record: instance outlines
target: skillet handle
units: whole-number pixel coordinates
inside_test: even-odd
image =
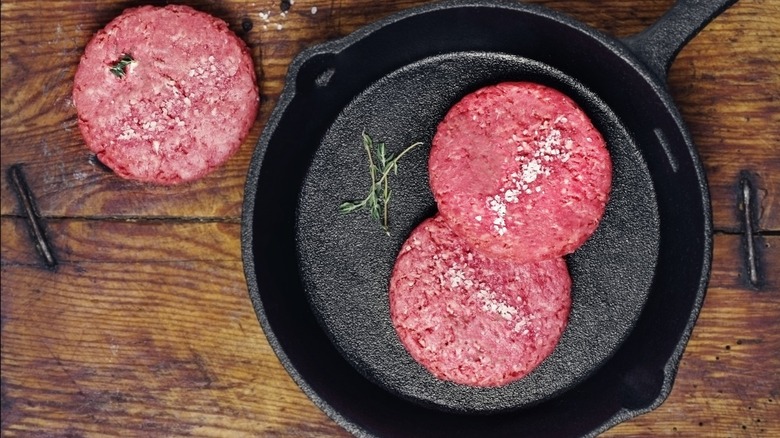
[[[645,63],[660,78],[665,80],[672,62],[681,49],[703,28],[713,19],[732,5],[738,0],[678,0],[660,19],[643,31],[635,35],[623,39],[624,44]]]

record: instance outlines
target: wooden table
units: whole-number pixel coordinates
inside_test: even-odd
[[[304,47],[346,34],[365,24],[423,1],[415,0],[296,0],[284,17],[278,1],[191,1],[192,5],[225,19],[250,47],[263,78],[261,113],[239,153],[217,172],[196,183],[172,187],[155,187],[121,180],[96,162],[81,141],[70,86],[80,55],[90,36],[133,1],[52,1],[2,1],[2,431],[4,436],[242,436],[303,437],[346,436],[345,432],[311,403],[285,372],[266,341],[250,305],[242,270],[239,235],[243,185],[253,147],[280,93],[288,63]],[[683,359],[672,395],[659,409],[611,429],[607,436],[780,436],[780,222],[780,0],[742,0],[703,31],[680,54],[670,72],[669,85],[703,159],[711,186],[715,231],[715,251],[712,276],[703,310]],[[562,11],[612,35],[625,36],[645,28],[670,6],[670,1],[653,0],[535,1]],[[37,250],[8,171],[19,164],[41,218],[56,266],[51,270]],[[751,283],[743,207],[743,185],[748,182],[757,270]]]

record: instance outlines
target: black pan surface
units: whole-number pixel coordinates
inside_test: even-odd
[[[592,93],[580,86],[575,80],[540,63],[509,55],[485,52],[457,52],[430,57],[397,70],[368,87],[342,110],[323,137],[302,185],[296,227],[301,277],[315,313],[338,350],[368,378],[403,397],[427,405],[462,412],[492,412],[522,407],[550,397],[584,378],[611,356],[630,331],[646,300],[655,270],[659,237],[659,222],[653,185],[639,149],[614,113]],[[614,166],[613,188],[603,222],[591,240],[567,260],[573,280],[572,307],[569,323],[554,353],[528,377],[499,388],[476,388],[438,380],[413,360],[400,343],[389,316],[388,283],[396,256],[409,232],[436,209],[428,184],[427,159],[435,128],[449,108],[465,94],[480,87],[507,80],[527,80],[552,86],[577,99],[607,140]],[[367,214],[342,215],[336,208],[345,200],[362,198],[370,183],[361,136],[363,131],[388,142],[393,153],[418,140],[425,145],[406,157],[392,185],[394,203],[390,210],[392,232],[389,237]]]
[[[246,187],[242,235],[245,271],[252,301],[268,340],[293,378],[322,409],[352,433],[361,436],[575,436],[592,434],[659,405],[670,392],[676,367],[703,300],[711,258],[711,225],[707,187],[695,149],[663,82],[667,67],[680,47],[733,0],[713,2],[683,1],[648,31],[622,43],[552,11],[516,3],[485,1],[460,1],[431,4],[384,19],[342,39],[317,46],[301,54],[291,65],[285,90],[262,135],[251,164]],[[532,78],[560,88],[583,105],[607,138],[615,163],[613,192],[605,221],[591,240],[568,261],[575,281],[575,313],[559,349],[532,377],[538,384],[481,394],[427,380],[393,340],[386,311],[379,305],[398,246],[414,225],[434,211],[424,172],[427,151],[422,147],[410,155],[394,181],[395,198],[390,239],[364,217],[337,215],[337,204],[362,194],[360,134],[364,129],[396,150],[418,140],[429,142],[437,121],[452,103],[474,88],[501,80]],[[575,354],[577,342],[588,342],[592,333],[607,341],[607,347],[593,347],[596,355]],[[617,318],[605,334],[592,326],[603,322],[592,308],[600,308]]]

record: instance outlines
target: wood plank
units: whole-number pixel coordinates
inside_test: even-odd
[[[125,221],[77,220],[50,220],[46,225],[47,236],[55,257],[62,264],[92,263],[96,262],[121,264],[130,262],[177,261],[189,262],[226,261],[237,262],[241,261],[239,236],[240,226],[237,221],[229,222],[186,222],[166,220]],[[5,218],[0,221],[2,225],[2,261],[4,265],[37,266],[42,262],[35,250],[25,222],[20,218]]]
[[[99,262],[61,265],[56,274],[28,268],[3,269],[2,303],[3,323],[2,363],[3,375],[3,428],[9,437],[44,431],[48,434],[78,436],[88,433],[122,436],[132,435],[251,434],[266,436],[321,436],[341,433],[336,425],[326,419],[287,376],[262,335],[244,287],[240,263],[233,261],[149,261],[132,263]]]
[[[98,221],[58,221],[48,228],[58,238],[60,263],[55,273],[41,268],[24,250],[25,234],[21,220],[2,220],[4,250],[2,256],[2,310],[3,436],[21,436],[46,430],[46,435],[80,435],[87,433],[118,435],[254,434],[264,436],[335,436],[343,433],[316,408],[287,376],[262,334],[247,294],[240,260],[237,224],[114,223]]]
[[[251,434],[265,436],[348,436],[309,401],[286,374],[264,338],[249,301],[240,263],[239,223],[114,222],[77,220],[53,220],[47,225],[61,260],[56,273],[41,268],[29,247],[22,219],[2,219],[2,311],[3,427],[9,437],[45,430],[57,434],[69,433],[198,435]],[[710,290],[669,400],[657,410],[611,430],[606,436],[745,436],[780,433],[780,381],[775,371],[780,368],[780,334],[771,327],[780,316],[780,270],[774,269],[780,262],[780,236],[765,236],[758,242],[766,269],[763,288],[757,291],[746,282],[741,259],[742,235],[717,234]]]
[[[55,217],[122,216],[237,217],[240,211],[244,180],[254,144],[283,86],[286,69],[292,57],[306,46],[349,33],[360,26],[398,10],[425,2],[401,0],[366,4],[298,2],[284,19],[279,14],[277,2],[234,2],[219,7],[203,1],[194,4],[225,19],[238,31],[246,18],[254,22],[251,32],[239,32],[253,50],[258,72],[263,74],[261,111],[257,123],[239,151],[224,167],[202,181],[177,187],[157,187],[120,180],[92,162],[76,128],[76,117],[70,96],[71,84],[80,53],[90,36],[121,9],[122,2],[82,3],[65,14],[55,5],[41,9],[36,1],[3,3],[2,104],[2,170],[15,163],[24,163],[32,191],[37,194],[42,214]],[[761,199],[758,227],[764,230],[780,230],[780,211],[777,206],[780,169],[780,79],[776,59],[780,57],[779,21],[777,7],[758,1],[741,1],[709,26],[683,50],[670,72],[669,85],[703,158],[711,186],[716,228],[735,232],[742,227],[736,210],[739,178],[744,171],[754,176]],[[669,1],[648,2],[636,8],[615,0],[602,2],[596,8],[588,1],[538,1],[610,33],[623,36],[642,30],[668,7]],[[12,214],[15,210],[11,192],[4,177],[0,182],[1,214]],[[272,16],[266,24],[257,13],[271,10]],[[316,15],[309,12],[312,5],[319,7]]]

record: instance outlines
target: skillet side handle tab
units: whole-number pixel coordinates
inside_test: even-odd
[[[677,54],[695,35],[717,16],[737,2],[737,0],[678,0],[659,20],[643,31],[635,35],[627,37],[623,41],[635,55],[645,62],[652,72],[665,82],[670,67]]]

